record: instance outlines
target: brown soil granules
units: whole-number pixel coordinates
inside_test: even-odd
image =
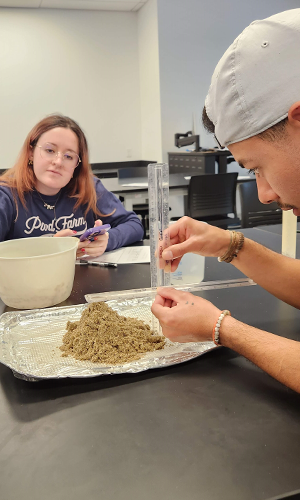
[[[127,318],[118,314],[103,302],[91,303],[83,312],[81,318],[78,322],[67,322],[67,331],[63,338],[63,344],[60,348],[63,352],[62,356],[72,356],[79,360],[87,360],[109,365],[116,364],[123,364],[138,359],[146,352],[158,350],[163,348],[165,344],[165,338],[152,332],[149,326],[142,321],[137,319]]]

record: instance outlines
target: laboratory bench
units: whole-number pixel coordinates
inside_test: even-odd
[[[119,374],[87,379],[64,379],[29,382],[16,378],[8,367],[0,364],[0,470],[1,500],[65,500],[100,499],[111,500],[156,499],[189,500],[263,500],[300,488],[299,459],[300,435],[300,395],[282,385],[241,356],[227,348],[219,347],[189,362],[134,374]],[[300,340],[300,311],[280,301],[258,285],[225,289],[213,289],[197,293],[223,309],[230,309],[233,316],[246,323],[288,338]],[[112,290],[146,287],[150,285],[150,264],[129,264],[111,268],[77,266],[72,294],[63,305],[84,303],[84,294]],[[205,280],[226,280],[244,276],[231,265],[207,258],[205,269]],[[245,235],[277,251],[281,250],[281,238],[278,233],[257,229],[243,229]],[[3,304],[2,312],[8,310]]]

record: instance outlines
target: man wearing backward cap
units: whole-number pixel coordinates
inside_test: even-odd
[[[293,209],[295,215],[300,216],[300,9],[294,9],[251,23],[225,52],[215,69],[203,111],[203,122],[205,127],[214,134],[219,144],[228,148],[240,165],[254,172],[260,201],[266,204],[276,201],[281,210]],[[241,354],[288,387],[300,393],[300,343],[249,326],[231,317],[229,311],[221,311],[211,303],[191,294],[168,288],[159,290],[151,310],[161,323],[164,335],[174,341],[183,342],[214,340],[215,344],[226,346]],[[189,252],[196,253],[230,263],[269,292],[296,308],[300,308],[300,262],[276,253],[251,240],[243,237],[242,233],[231,232],[185,217],[170,227],[171,245],[162,253],[163,259],[172,260],[172,273],[178,266],[180,257]]]

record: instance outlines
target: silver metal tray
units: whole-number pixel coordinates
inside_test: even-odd
[[[95,377],[101,375],[131,373],[136,373],[150,369],[170,366],[190,360],[216,347],[213,342],[195,343],[173,343],[168,340],[163,350],[148,353],[136,361],[121,365],[105,365],[84,361],[78,361],[71,357],[62,357],[62,353],[59,347],[62,343],[62,338],[66,330],[66,321],[77,321],[88,304],[81,305],[5,313],[0,317],[0,362],[12,369],[16,377],[31,381],[44,379]],[[125,316],[142,319],[158,332],[157,322],[153,322],[151,310],[153,299],[152,293],[147,296],[127,299],[110,300],[105,302],[119,313]]]

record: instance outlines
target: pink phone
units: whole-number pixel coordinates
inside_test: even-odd
[[[105,225],[93,227],[93,228],[88,229],[81,235],[80,240],[81,242],[85,240],[95,241],[94,240],[94,238],[99,235],[102,235],[111,228],[110,224],[105,224]]]

